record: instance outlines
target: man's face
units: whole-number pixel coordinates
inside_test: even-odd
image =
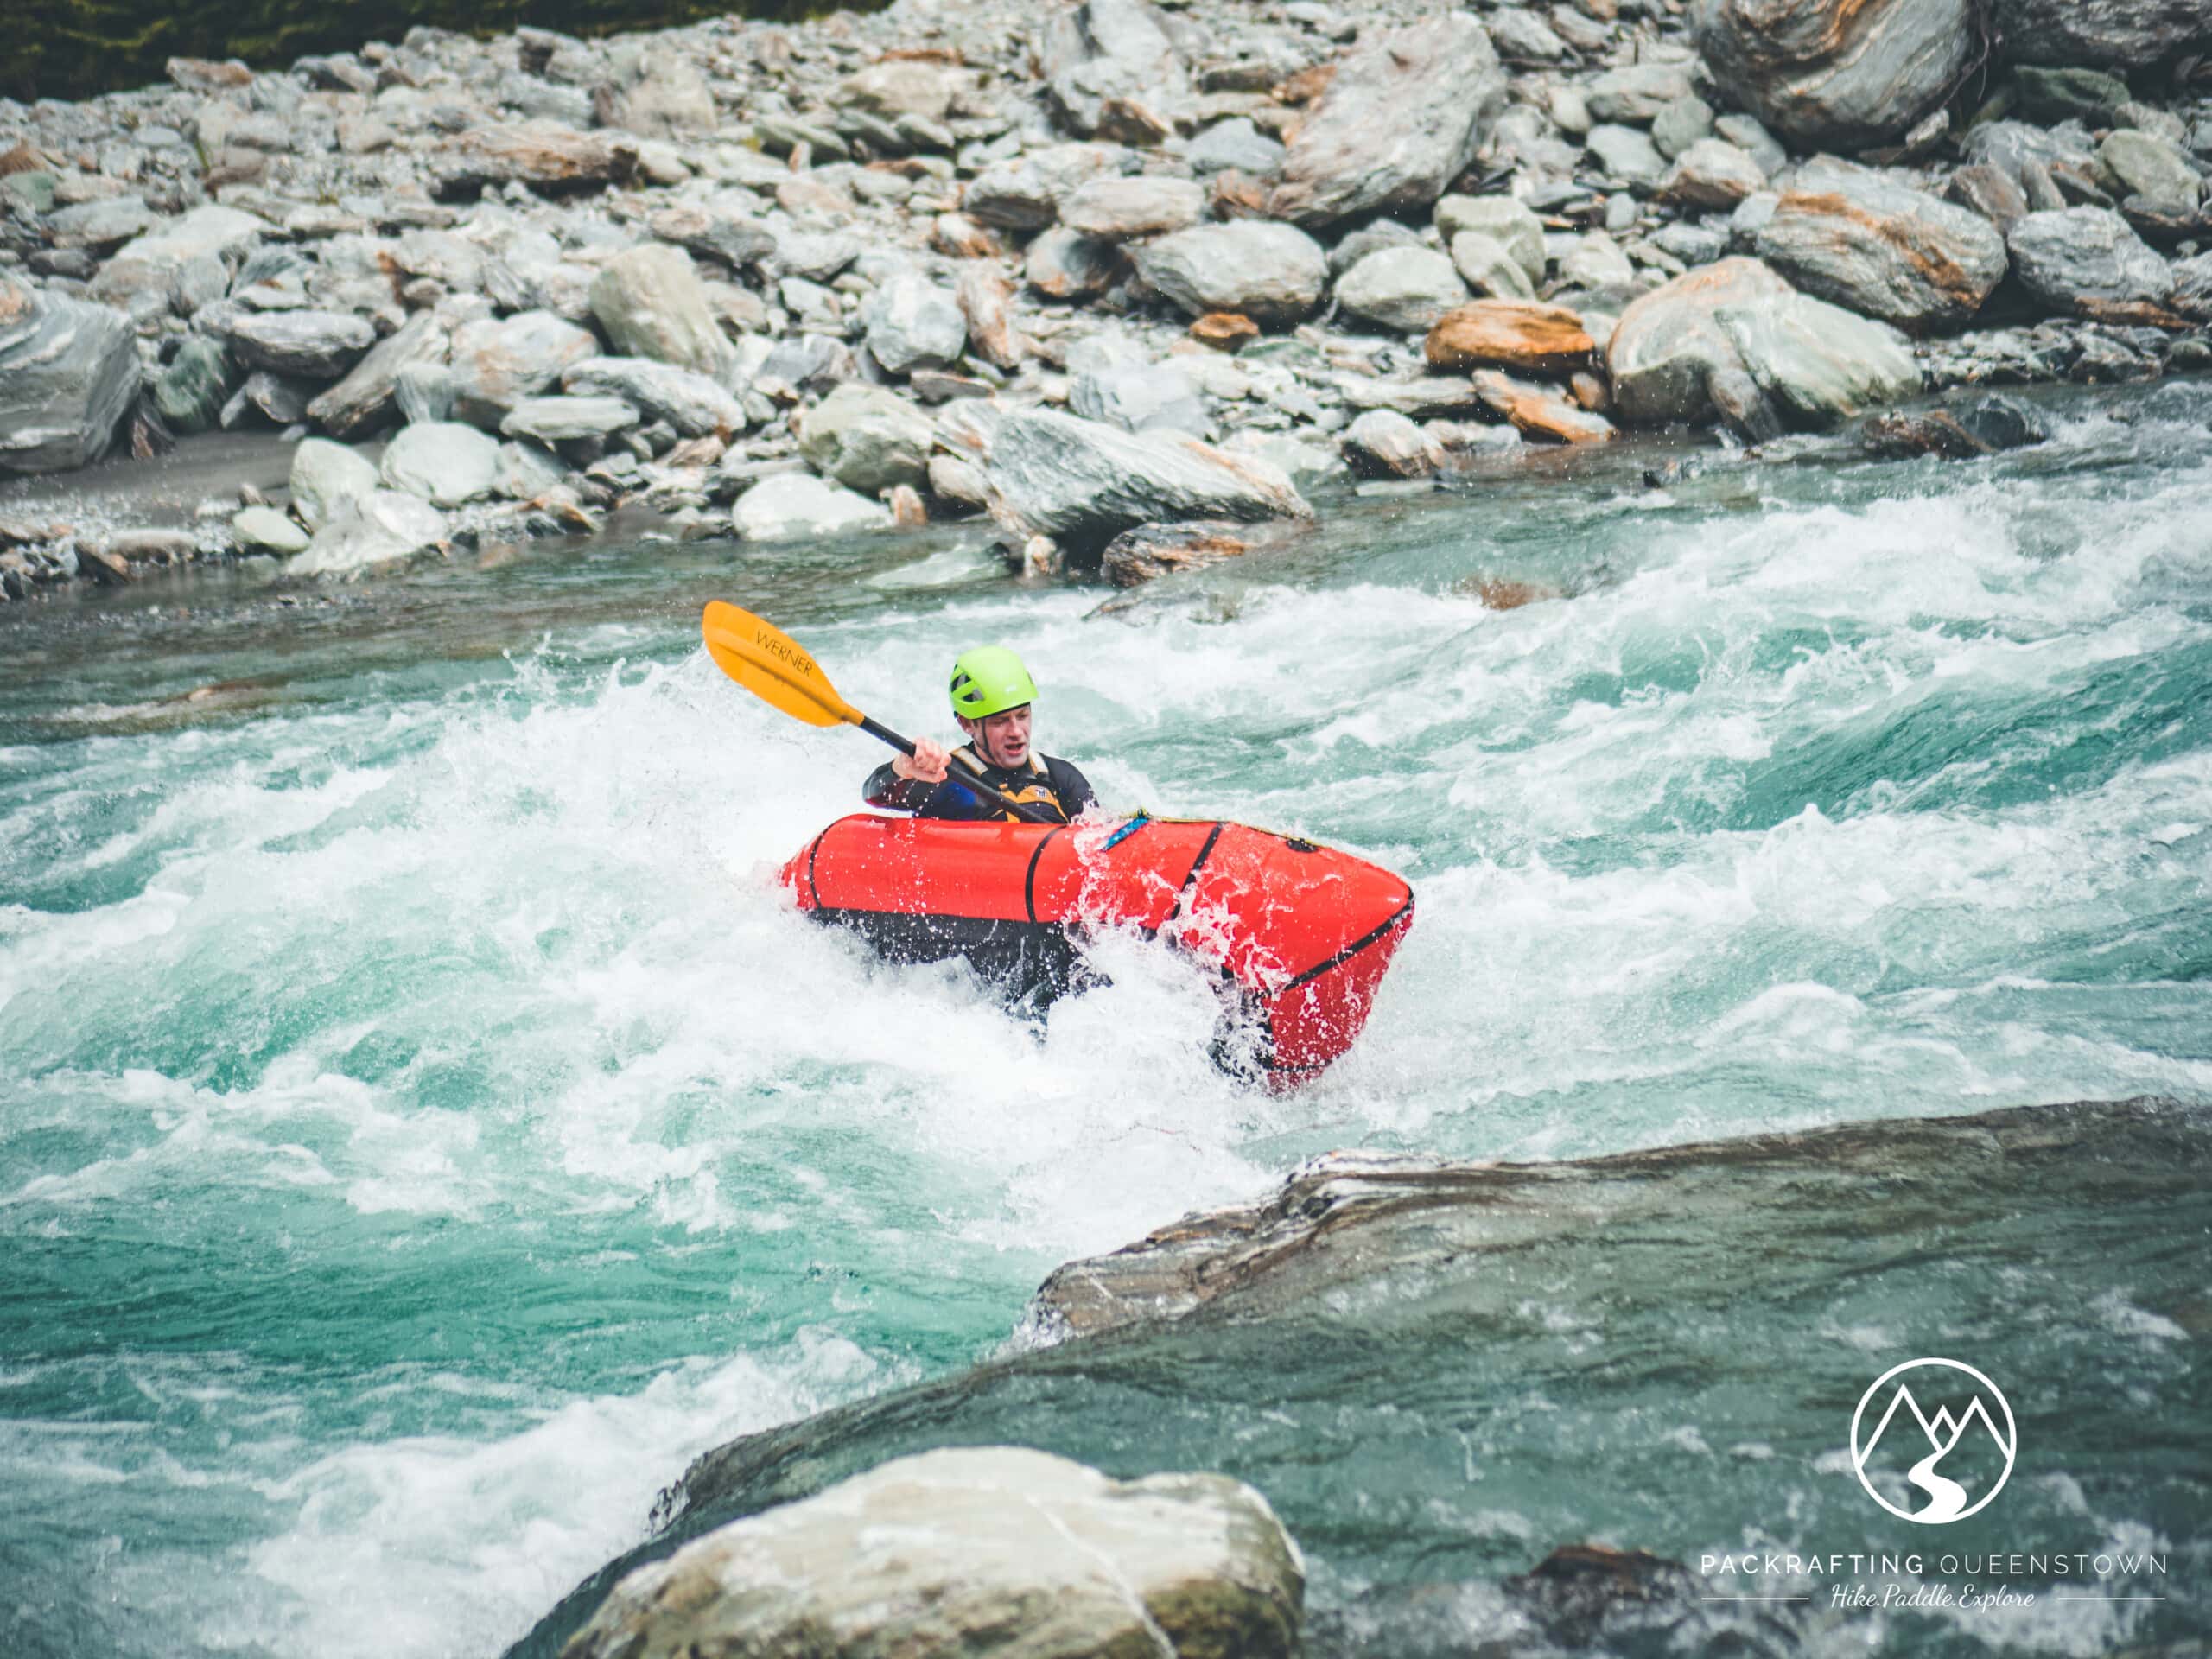
[[[1026,704],[977,721],[960,716],[959,723],[984,760],[1006,768],[1027,764],[1030,750],[1032,706]]]

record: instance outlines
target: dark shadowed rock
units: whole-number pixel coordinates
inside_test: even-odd
[[[1723,92],[1779,134],[1806,144],[1855,149],[1898,138],[1943,100],[1977,60],[1980,36],[1974,0],[1698,0],[1695,25],[1698,41]]]
[[[1298,1652],[1304,1595],[1303,1559],[1261,1494],[1222,1474],[1160,1474],[1120,1483],[1069,1459],[1012,1446],[944,1448],[890,1462],[803,1501],[728,1524],[623,1580],[566,1649],[569,1659],[737,1659],[742,1655],[895,1655],[920,1659],[1002,1654],[1028,1659],[1116,1659],[1140,1653],[1288,1659]]]
[[[2031,209],[2015,176],[1997,167],[1986,164],[1973,164],[1959,168],[1947,183],[1946,193],[1951,200],[1980,214],[2003,235]]]
[[[0,467],[20,473],[54,472],[79,467],[104,454],[140,385],[140,363],[128,317],[107,307],[41,292],[13,276],[0,273]]]
[[[1504,99],[1505,77],[1481,25],[1464,12],[1447,12],[1427,21],[1365,39],[1338,67],[1326,92],[1292,137],[1271,188],[1270,207],[1275,215],[1307,226],[1325,226],[1374,212],[1427,209],[1472,162]]]
[[[1799,289],[1866,315],[1879,317],[1913,332],[1960,323],[1977,312],[2007,269],[2005,245],[1998,231],[1979,214],[1892,181],[1867,169],[1824,158],[1802,168],[1754,240],[1758,256]]]
[[[155,404],[162,419],[181,436],[201,431],[215,426],[232,389],[232,368],[226,353],[219,343],[199,335],[184,340],[173,360],[162,369],[151,389]]]
[[[1024,410],[1006,414],[993,436],[986,467],[995,513],[1012,528],[1052,537],[1079,555],[1094,553],[1121,531],[1143,523],[1224,518],[1241,522],[1310,516],[1310,510],[1286,475],[1267,462],[1224,452],[1192,439],[1156,433],[1138,435],[1046,410]]]
[[[2126,70],[2147,68],[2190,46],[2212,42],[2212,12],[2199,0],[1992,0],[1993,20],[2002,36],[2005,56],[2014,63],[2066,66],[2087,64]]]
[[[1921,414],[1889,413],[1871,418],[1861,430],[1860,441],[1869,452],[1890,460],[1933,454],[1949,459],[1974,458],[2046,441],[2048,428],[2031,408],[2013,398],[1993,395],[1960,410],[1934,410]]]
[[[1298,321],[1315,309],[1328,288],[1328,259],[1318,243],[1293,226],[1261,220],[1243,220],[1227,224],[1198,226],[1142,246],[1135,255],[1139,273],[1147,283],[1192,316],[1222,311],[1239,312],[1266,324]]]

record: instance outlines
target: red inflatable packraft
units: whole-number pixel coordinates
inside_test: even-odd
[[[984,957],[1040,944],[1064,948],[1096,928],[1133,927],[1216,963],[1258,1025],[1257,1063],[1271,1084],[1292,1087],[1315,1076],[1349,1049],[1365,1021],[1382,977],[1413,918],[1413,893],[1402,879],[1367,861],[1303,840],[1231,823],[1147,819],[1071,825],[958,822],[856,814],[831,823],[785,866],[780,876],[804,911],[861,932],[882,955],[904,961]]]

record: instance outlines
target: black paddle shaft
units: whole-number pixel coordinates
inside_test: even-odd
[[[954,769],[959,785],[991,798],[1024,821],[1036,823],[1057,823],[1061,821],[1029,804],[1017,800],[985,780],[968,765],[963,764]],[[861,728],[911,758],[915,754],[915,743],[864,715],[860,723]]]

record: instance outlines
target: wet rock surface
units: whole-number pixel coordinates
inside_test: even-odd
[[[798,1652],[893,1653],[925,1658],[1019,1653],[1027,1659],[1101,1659],[1131,1652],[1287,1659],[1298,1651],[1304,1591],[1302,1558],[1260,1494],[1223,1475],[1165,1474],[1121,1483],[1067,1459],[1013,1446],[944,1449],[893,1461],[803,1501],[731,1523],[624,1580],[566,1650],[570,1659],[676,1659]]]
[[[1006,1440],[1093,1463],[1141,1443],[1173,1467],[1222,1466],[1261,1491],[1309,1555],[1308,1649],[1363,1656],[1824,1650],[1817,1613],[1770,1606],[1755,1616],[1704,1599],[1731,1587],[1688,1565],[1741,1504],[1739,1470],[1751,1465],[1809,1526],[1848,1526],[1865,1509],[1855,1483],[1829,1469],[1854,1399],[1891,1360],[1834,1338],[1829,1313],[1840,1282],[1866,1313],[1931,1294],[1978,1332],[1984,1369],[2088,1387],[2111,1363],[2111,1333],[2101,1323],[2053,1332],[2026,1313],[2067,1295],[2085,1305],[2121,1283],[2146,1307],[2194,1310],[2197,1287],[2158,1242],[2206,1214],[2212,1125],[2200,1107],[2141,1102],[2041,1107],[1761,1135],[1555,1164],[1465,1163],[1388,1152],[1331,1154],[1250,1203],[1184,1217],[1123,1250],[1064,1265],[1040,1288],[1025,1327],[1029,1346],[960,1373],[733,1441],[700,1458],[662,1502],[659,1535],[595,1573],[514,1651],[515,1659],[550,1654],[594,1617],[624,1576],[732,1522],[821,1491],[895,1457]],[[2119,1448],[2092,1427],[2046,1424],[2047,1452],[2097,1483],[2137,1479],[2138,1459],[2178,1456],[2190,1432],[2184,1383],[2147,1382],[2173,1421],[2141,1428],[2153,1446]],[[1343,1503],[1359,1465],[1390,1457],[1406,1499],[1366,1518]],[[1588,1446],[1659,1399],[1698,1438],[1617,1437],[1594,1468]],[[2063,1509],[2022,1492],[2034,1524],[2064,1529]],[[1958,1272],[1960,1261],[2010,1263],[2013,1275]],[[1777,1347],[1793,1355],[1786,1383],[1770,1363]],[[1591,1543],[1596,1515],[1612,1545]],[[1376,1398],[1378,1354],[1391,1381]],[[1870,1205],[1891,1218],[1870,1232]]]

